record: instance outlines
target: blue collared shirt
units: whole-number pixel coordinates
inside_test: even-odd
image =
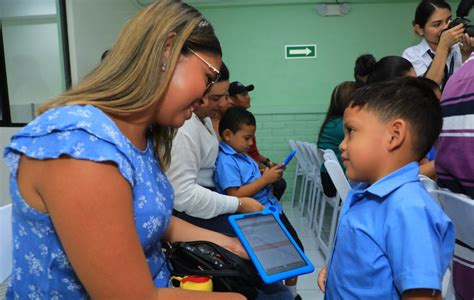
[[[261,174],[257,164],[250,156],[236,152],[231,146],[222,141],[220,144],[218,157],[216,163],[216,169],[214,175],[214,179],[217,192],[222,193],[228,188],[237,187],[252,183],[261,177]],[[271,192],[271,186],[267,186],[252,196],[263,205],[267,207],[271,205],[280,207],[279,201],[273,195]]]
[[[341,211],[335,244],[328,268],[325,299],[400,299],[405,290],[423,288],[441,290],[442,278],[452,258],[455,236],[452,222],[430,196],[418,178],[419,169],[417,163],[411,163],[388,175],[364,189],[351,189]]]

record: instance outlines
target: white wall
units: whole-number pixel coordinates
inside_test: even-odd
[[[28,16],[43,15],[47,15],[56,14],[56,0],[0,0],[0,18],[9,17]]]
[[[19,128],[14,128],[0,127],[0,145],[1,155],[2,159],[0,159],[0,207],[11,202],[9,194],[9,173],[3,158],[3,151],[5,147],[9,142],[11,137],[15,132],[19,130]]]
[[[71,75],[72,83],[75,84],[97,65],[103,52],[112,46],[118,34],[125,23],[129,19],[140,9],[134,0],[66,0],[66,5],[68,24],[68,31],[71,67]]]

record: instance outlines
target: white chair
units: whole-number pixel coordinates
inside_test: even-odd
[[[11,216],[12,212],[12,206],[13,205],[10,204],[0,207],[0,299],[4,298],[8,281],[12,271],[12,252],[13,248],[12,243],[12,220]]]
[[[308,175],[310,178],[310,188],[308,198],[308,216],[310,224],[310,228],[317,227],[317,222],[315,222],[316,217],[323,195],[323,189],[321,180],[320,169],[324,161],[318,151],[317,145],[313,143],[305,143],[306,149],[311,162],[310,172]]]
[[[297,152],[299,152],[302,160],[302,172],[303,170],[302,182],[299,195],[299,212],[303,216],[306,209],[306,201],[308,189],[313,179],[311,175],[312,173],[312,166],[313,164],[307,149],[306,145],[304,141],[296,141],[295,143],[297,148]]]
[[[351,187],[340,164],[339,163],[335,154],[332,150],[329,149],[324,151],[324,165],[337,191],[336,197],[331,198],[325,197],[322,206],[320,213],[320,227],[322,227],[326,205],[330,205],[333,210],[331,216],[330,227],[328,237],[328,242],[326,243],[322,237],[322,232],[320,231],[317,236],[318,244],[322,251],[326,256],[327,261],[332,250],[335,235],[337,226],[338,215],[341,205],[345,199]]]
[[[440,206],[441,206],[436,191],[438,188],[438,186],[436,182],[430,178],[424,175],[421,175],[420,173],[419,178],[420,180],[423,184],[425,188],[431,196],[436,203]]]
[[[293,207],[295,202],[296,194],[298,180],[299,178],[302,186],[303,183],[305,174],[303,165],[305,163],[301,153],[300,152],[294,140],[289,140],[288,142],[292,150],[296,150],[296,167],[293,180],[293,185],[291,199],[291,206]],[[301,192],[301,187],[300,190]]]
[[[454,288],[455,292],[463,296],[474,294],[473,290],[474,274],[474,236],[473,232],[474,224],[474,200],[465,195],[454,193],[445,189],[438,189],[434,191],[443,209],[453,222],[455,227],[456,237],[456,242],[452,265],[451,269]]]

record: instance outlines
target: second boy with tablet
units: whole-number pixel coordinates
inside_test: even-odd
[[[252,138],[255,134],[256,128],[256,122],[252,113],[243,108],[233,107],[227,110],[220,121],[219,128],[219,133],[222,139],[219,149],[219,154],[216,163],[216,168],[214,178],[217,192],[238,197],[253,197],[266,207],[273,206],[277,207],[280,212],[280,219],[297,244],[303,251],[303,246],[295,230],[281,209],[280,202],[276,199],[271,192],[271,184],[281,178],[284,171],[284,164],[275,165],[261,173],[257,164],[246,152],[252,144]],[[285,281],[287,285],[296,297],[296,278]]]

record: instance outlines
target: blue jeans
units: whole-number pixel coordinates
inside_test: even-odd
[[[277,282],[269,285],[265,285],[263,289],[258,291],[259,293],[256,299],[259,300],[271,299],[274,300],[293,300],[294,298],[290,290],[281,282]]]

